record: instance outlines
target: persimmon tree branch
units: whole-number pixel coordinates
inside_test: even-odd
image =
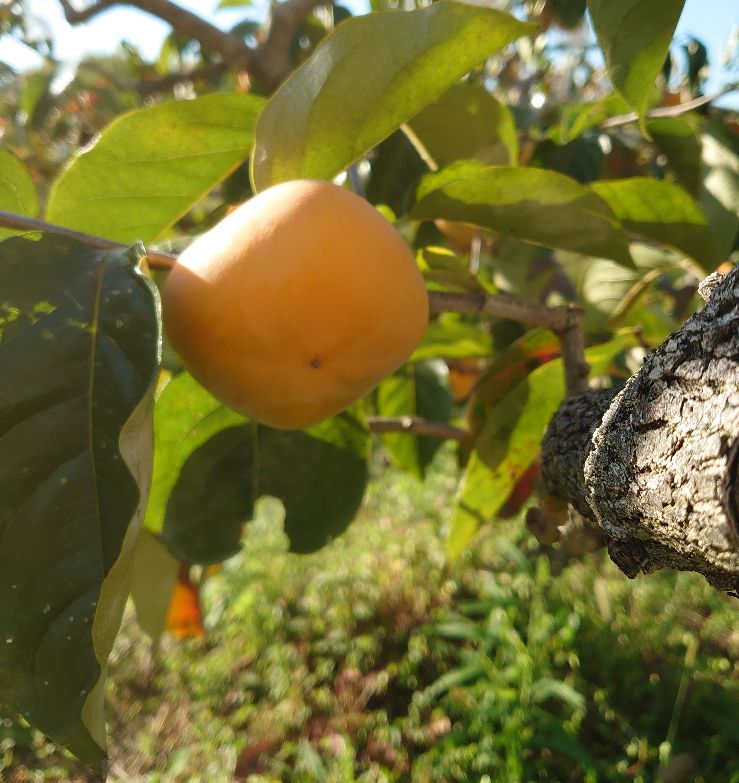
[[[166,22],[181,36],[199,41],[205,50],[219,55],[228,69],[246,71],[252,77],[258,80],[270,91],[276,88],[292,69],[290,54],[291,43],[300,26],[313,10],[328,0],[286,0],[273,6],[266,34],[262,42],[255,48],[250,47],[240,36],[222,30],[196,14],[185,9],[170,0],[99,0],[78,11],[69,0],[59,0],[67,21],[73,25],[82,23],[116,5],[130,6],[155,16]]]
[[[371,432],[379,434],[386,433],[399,433],[427,437],[434,437],[450,440],[464,441],[469,438],[470,434],[467,430],[447,424],[412,416],[394,417],[375,416],[367,418],[367,423]]]
[[[739,89],[739,85],[733,83],[708,96],[700,96],[692,100],[672,106],[656,108],[647,112],[647,118],[651,119],[675,117],[691,112]],[[602,129],[608,129],[625,125],[638,121],[639,117],[636,112],[611,117],[598,125]]]
[[[574,307],[551,307],[522,301],[502,295],[429,291],[428,295],[431,313],[452,312],[516,320],[529,325],[547,328],[556,333],[561,343],[568,398],[587,390],[588,368],[584,352],[584,334],[581,309]],[[127,247],[126,243],[121,243],[46,222],[42,220],[0,210],[0,226],[21,231],[38,231],[62,234],[99,249],[117,249]],[[146,248],[150,268],[167,270],[173,267],[177,260],[177,256]],[[440,437],[455,437],[449,435]]]

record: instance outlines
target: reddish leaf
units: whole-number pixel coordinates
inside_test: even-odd
[[[535,490],[540,476],[540,461],[538,457],[528,468],[518,480],[506,501],[498,513],[498,516],[503,519],[509,519],[515,516],[520,510],[523,505]]]
[[[200,604],[199,587],[191,581],[188,566],[181,563],[168,613],[166,628],[174,636],[178,638],[198,638],[204,636],[205,632]]]
[[[471,398],[467,415],[470,430],[474,438],[478,435],[484,423],[487,409],[495,405],[518,383],[528,376],[533,370],[558,356],[560,351],[559,342],[554,334],[545,329],[534,329],[521,337],[494,359],[480,380]]]

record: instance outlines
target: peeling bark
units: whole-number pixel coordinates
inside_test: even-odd
[[[713,587],[739,593],[739,266],[722,278],[709,278],[701,290],[708,298],[707,306],[647,357],[641,370],[620,391],[590,392],[566,401],[551,422],[542,444],[543,477],[548,491],[569,501],[579,513],[604,532],[612,560],[630,577],[664,568],[701,572]]]

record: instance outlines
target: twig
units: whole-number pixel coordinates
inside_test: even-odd
[[[585,344],[583,318],[582,310],[573,309],[570,311],[572,320],[569,326],[561,330],[555,330],[561,346],[565,376],[566,398],[570,398],[588,391],[589,366],[585,358]]]
[[[570,328],[578,321],[577,308],[552,307],[526,302],[501,295],[431,291],[429,295],[431,313],[438,313],[451,311],[471,315],[482,315],[515,320],[530,325],[543,327],[558,333]]]
[[[319,6],[325,4],[329,0],[287,0],[273,5],[268,30],[264,39],[256,48],[250,48],[240,36],[221,30],[196,14],[182,8],[170,0],[99,0],[81,11],[76,11],[68,0],[59,0],[68,22],[74,25],[85,21],[115,5],[129,5],[166,21],[182,37],[198,40],[205,50],[218,54],[229,69],[245,71],[258,80],[269,90],[274,90],[287,76],[293,68],[290,51],[293,39],[303,21]]]
[[[410,416],[398,417],[387,417],[377,416],[366,419],[371,432],[378,433],[399,433],[427,437],[431,437],[461,441],[467,440],[470,434],[467,430],[443,423]]]
[[[694,110],[712,102],[723,96],[739,89],[738,84],[731,84],[726,86],[719,91],[707,96],[701,96],[690,101],[669,107],[660,107],[647,112],[647,119],[676,117]],[[638,121],[639,115],[635,112],[616,116],[601,123],[598,128],[607,129],[632,123]]]
[[[26,232],[42,232],[58,234],[72,238],[91,247],[107,250],[128,248],[130,244],[122,243],[77,231],[38,219],[18,215],[0,209],[0,227],[8,228]],[[176,256],[147,248],[147,257],[150,267],[156,269],[170,269],[176,262]]]
[[[247,67],[255,54],[239,36],[221,30],[196,14],[182,8],[170,0],[99,0],[81,11],[75,10],[68,0],[59,0],[67,20],[72,25],[80,24],[116,5],[128,5],[158,17],[169,24],[184,37],[198,40],[205,49],[219,54],[224,61],[235,67]]]

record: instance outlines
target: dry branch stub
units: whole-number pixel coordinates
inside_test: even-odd
[[[569,501],[579,512],[603,529],[612,560],[630,577],[664,568],[701,572],[717,589],[739,593],[739,266],[712,286],[707,304],[645,359],[644,365],[619,392],[588,392],[564,403],[550,424],[542,444],[544,480],[549,491]]]

